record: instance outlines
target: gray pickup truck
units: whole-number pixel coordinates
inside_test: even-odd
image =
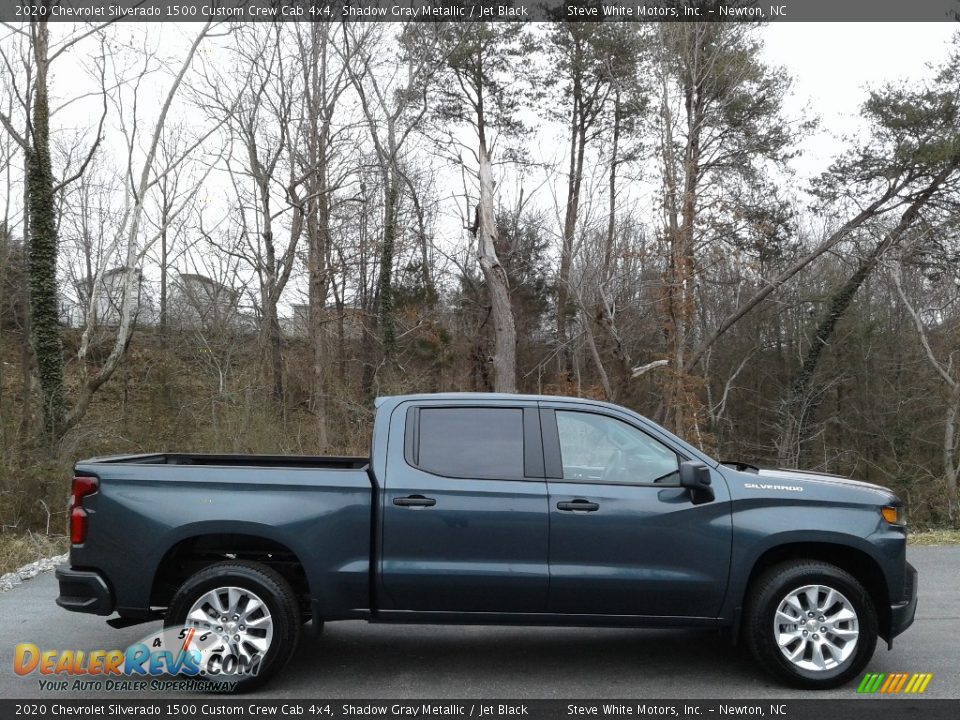
[[[241,688],[262,683],[288,662],[306,622],[317,633],[328,620],[363,619],[373,622],[725,628],[780,680],[806,688],[834,687],[855,677],[871,659],[879,636],[889,644],[913,622],[917,600],[917,572],[905,561],[906,531],[901,500],[882,487],[817,473],[760,470],[744,464],[720,463],[638,414],[614,405],[575,398],[482,394],[437,394],[379,398],[369,458],[161,454],[98,458],[76,464],[70,513],[72,542],[69,565],[58,569],[61,608],[109,616],[115,628],[162,617],[166,627],[193,628],[220,643],[219,650],[257,661],[257,674],[244,678]]]

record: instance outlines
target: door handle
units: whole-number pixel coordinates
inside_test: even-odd
[[[556,507],[560,510],[565,511],[570,511],[591,512],[599,510],[599,504],[582,499],[576,499],[576,500],[564,502],[558,502]]]
[[[430,507],[436,505],[436,500],[433,498],[429,498],[422,495],[412,495],[407,497],[397,497],[393,499],[393,504],[402,507]]]

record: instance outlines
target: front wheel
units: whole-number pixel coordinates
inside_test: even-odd
[[[817,561],[794,561],[775,566],[765,571],[752,585],[745,610],[744,629],[747,644],[756,660],[778,678],[794,686],[810,689],[825,689],[839,686],[858,675],[870,660],[876,647],[878,628],[875,606],[865,588],[852,575],[833,565]]]
[[[218,655],[214,667],[219,676],[205,674],[208,680],[237,681],[233,691],[242,692],[260,686],[285,666],[294,652],[300,636],[301,620],[299,607],[294,593],[288,582],[278,573],[267,566],[255,562],[231,561],[208,566],[187,579],[172,599],[164,620],[165,627],[194,628],[197,632],[211,637],[210,653]]]

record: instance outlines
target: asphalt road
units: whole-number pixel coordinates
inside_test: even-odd
[[[770,680],[742,649],[733,648],[715,632],[596,629],[372,625],[353,621],[329,624],[320,639],[305,638],[288,670],[256,694],[264,698],[342,699],[510,698],[514,699],[563,698],[703,698],[726,699],[819,697],[854,697],[855,685],[815,694],[788,689]],[[909,559],[920,571],[920,601],[915,625],[897,640],[892,651],[879,646],[867,670],[874,672],[933,672],[925,697],[960,698],[960,546],[909,548]],[[114,631],[98,617],[64,612],[53,603],[57,592],[53,573],[45,573],[0,596],[0,698],[70,698],[76,694],[40,692],[36,675],[21,678],[12,671],[15,644],[30,641],[45,649],[122,649],[158,627],[157,623]]]

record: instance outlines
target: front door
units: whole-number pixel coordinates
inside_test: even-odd
[[[382,497],[381,610],[526,613],[546,611],[548,579],[548,516],[537,403],[514,403],[503,406],[431,404],[400,408],[392,420],[406,423],[403,433],[391,431],[385,487]]]
[[[688,490],[678,486],[678,465],[683,458],[663,440],[623,418],[587,410],[547,409],[541,411],[550,506],[550,613],[662,616],[716,617],[725,595],[730,560],[731,522],[728,492],[720,474],[713,474],[714,501],[694,505]]]

